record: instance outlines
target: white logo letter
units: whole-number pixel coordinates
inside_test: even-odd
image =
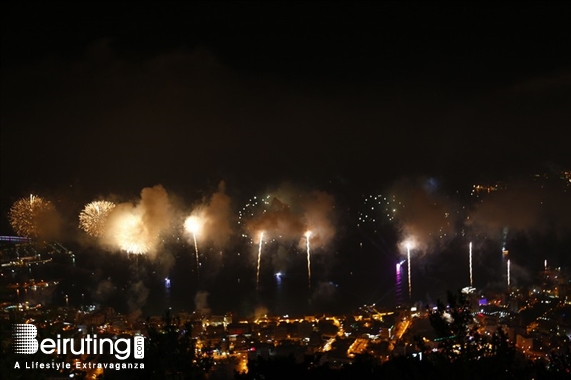
[[[13,344],[15,353],[22,354],[35,354],[38,350],[38,342],[36,338],[37,334],[37,329],[35,325],[27,324],[13,324],[13,337],[14,341]]]

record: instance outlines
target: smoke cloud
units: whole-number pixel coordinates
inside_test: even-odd
[[[406,245],[410,244],[415,250],[427,253],[441,246],[455,236],[455,228],[459,219],[459,205],[441,191],[439,180],[431,178],[416,178],[414,179],[403,179],[397,182],[388,190],[388,194],[394,195],[402,205],[395,216],[396,222],[400,230],[402,238],[400,246],[402,252],[406,252]]]
[[[127,291],[127,304],[129,312],[129,319],[136,320],[142,313],[141,309],[146,303],[149,292],[149,289],[144,285],[143,281],[139,280],[131,284]]]
[[[305,232],[311,231],[310,243],[315,247],[325,247],[331,242],[335,235],[334,218],[334,197],[322,191],[306,192],[291,188],[280,188],[275,194],[259,214],[246,220],[245,228],[249,236],[252,236],[255,243],[259,242],[260,233],[264,231],[264,239],[275,239],[282,242],[293,241],[298,241],[300,248],[304,248],[306,243]]]
[[[151,188],[146,188],[142,190],[140,200],[137,204],[127,203],[118,204],[110,213],[107,222],[106,230],[102,238],[103,244],[113,249],[119,249],[130,253],[155,255],[161,242],[161,234],[167,231],[171,220],[171,208],[168,195],[165,189],[161,185],[157,185]]]
[[[264,318],[267,316],[269,312],[268,308],[267,308],[263,306],[259,306],[255,308],[254,313],[254,319],[256,320]]]
[[[92,292],[92,296],[96,301],[101,302],[107,301],[108,298],[112,296],[116,289],[116,288],[110,279],[105,279],[99,283],[96,289]]]
[[[208,299],[209,293],[206,291],[198,291],[194,297],[195,309],[196,312],[202,315],[209,315],[211,311],[211,310],[208,305]]]
[[[560,237],[565,237],[571,230],[571,198],[562,186],[541,181],[525,180],[516,180],[506,184],[500,189],[484,195],[482,200],[477,204],[466,223],[475,232],[486,236],[495,237],[507,229],[516,233],[543,233],[554,232]]]
[[[225,182],[221,181],[218,187],[218,190],[207,199],[204,199],[202,203],[194,208],[189,218],[193,218],[197,231],[197,239],[207,244],[211,244],[214,248],[221,249],[227,246],[230,238],[233,234],[233,230],[231,226],[231,222],[233,218],[231,207],[231,199],[225,192]],[[189,236],[191,240],[193,236]]]

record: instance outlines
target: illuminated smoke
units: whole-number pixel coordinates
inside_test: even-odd
[[[303,212],[302,220],[305,226],[311,228],[311,240],[313,248],[320,247],[324,248],[333,240],[336,230],[333,223],[335,217],[334,213],[335,207],[334,197],[322,191],[314,191],[304,196],[301,204]]]
[[[211,311],[210,307],[209,309],[207,298],[208,300],[209,293],[205,291],[198,291],[195,296],[194,298],[195,308],[195,312],[201,315],[209,315]]]
[[[264,231],[268,239],[275,239],[282,242],[299,241],[299,247],[305,250],[306,241],[305,233],[310,226],[312,233],[312,246],[324,247],[331,242],[335,234],[335,229],[333,225],[334,211],[334,200],[332,196],[324,192],[318,191],[309,192],[288,188],[277,190],[273,196],[269,195],[263,198],[264,202],[260,202],[257,214],[253,209],[249,214],[242,217],[246,233],[252,237],[260,231]]]
[[[201,203],[193,207],[190,215],[186,216],[184,223],[184,230],[194,246],[197,272],[199,271],[200,265],[199,242],[201,246],[210,246],[216,249],[220,250],[226,247],[233,232],[231,225],[232,218],[230,197],[225,192],[225,184],[223,181],[219,183],[217,191],[208,198],[204,198]]]
[[[274,192],[275,195],[268,195],[259,198],[255,197],[250,200],[240,213],[240,224],[243,224],[245,236],[250,237],[253,244],[258,243],[258,256],[257,275],[259,283],[260,250],[259,231],[263,231],[264,242],[276,242],[280,244],[290,244],[296,242],[299,250],[306,253],[307,259],[308,283],[309,287],[311,283],[311,255],[324,250],[335,236],[335,228],[333,224],[335,207],[333,197],[326,193],[319,191],[307,192],[288,187],[283,187]],[[308,228],[311,228],[310,240],[308,234]],[[283,271],[286,268],[278,268]]]
[[[146,303],[149,293],[149,289],[145,286],[141,280],[136,280],[138,281],[132,283],[127,290],[127,304],[129,312],[129,320],[133,321],[137,319],[141,316],[142,312],[142,308]]]
[[[303,235],[304,225],[300,216],[293,213],[290,207],[279,199],[275,197],[270,201],[269,207],[265,209],[262,213],[254,218],[251,218],[246,221],[246,228],[249,235],[254,236],[260,231],[264,231],[268,239],[277,239],[283,241],[297,239]]]
[[[108,225],[103,236],[103,242],[113,248],[119,249],[128,253],[137,254],[143,254],[156,253],[159,245],[162,241],[161,236],[170,226],[171,214],[171,208],[167,192],[160,184],[150,188],[144,188],[141,192],[141,199],[137,204],[127,203],[122,203],[115,206],[108,216]]]
[[[133,210],[133,212],[126,212],[116,217],[113,233],[119,248],[127,253],[138,254],[146,254],[150,249],[148,242],[148,235],[140,214]]]
[[[254,313],[254,320],[259,320],[265,318],[267,318],[268,312],[269,312],[267,308],[263,306],[259,306],[255,308]]]
[[[335,298],[334,297],[337,289],[337,285],[330,281],[320,281],[317,285],[311,297],[313,300],[330,301]]]
[[[218,250],[226,247],[233,232],[231,225],[233,219],[231,207],[231,199],[225,192],[225,184],[223,181],[219,183],[217,191],[208,198],[203,199],[201,204],[195,206],[186,220],[192,216],[194,221],[188,223],[195,223],[198,229],[194,235],[200,235],[201,244],[209,244]],[[187,229],[185,224],[186,232],[192,232]]]
[[[470,217],[468,225],[475,231],[490,238],[501,240],[502,249],[506,249],[508,233],[512,234],[523,233],[555,233],[558,237],[565,238],[571,231],[571,198],[561,185],[530,180],[524,180],[514,180],[507,183],[501,188],[488,194],[483,195],[472,211]]]
[[[401,225],[403,231],[416,237],[415,248],[424,252],[444,245],[455,236],[455,225],[459,219],[461,207],[458,201],[450,197],[441,189],[438,181],[431,178],[418,178],[411,180],[407,179],[397,182],[390,190],[390,194],[396,194],[403,206],[396,217],[397,222]]]

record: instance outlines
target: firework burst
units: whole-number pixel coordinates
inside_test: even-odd
[[[50,212],[56,211],[51,202],[37,196],[31,194],[29,197],[23,198],[15,202],[9,211],[9,217],[11,226],[18,235],[36,238],[40,235],[43,222]]]
[[[259,236],[260,236],[258,251],[257,268],[256,287],[257,290],[259,287],[260,267],[261,259],[262,249],[264,233],[265,232],[261,231]]]
[[[121,250],[131,254],[144,254],[148,253],[150,248],[148,242],[147,234],[143,222],[139,216],[131,214],[128,214],[123,216],[115,231],[115,238]]]
[[[308,281],[308,287],[311,287],[311,262],[310,247],[310,243],[311,231],[307,231],[305,234],[306,240],[306,245],[307,261]]]
[[[199,259],[199,254],[196,236],[200,231],[202,227],[202,221],[198,217],[194,216],[190,216],[185,220],[184,227],[186,231],[192,234],[193,238],[194,246],[195,250],[196,262],[197,271],[199,271],[200,264]]]
[[[101,236],[104,233],[107,220],[110,212],[115,208],[115,204],[113,202],[105,201],[95,201],[86,205],[79,215],[79,227],[92,236],[97,237]]]

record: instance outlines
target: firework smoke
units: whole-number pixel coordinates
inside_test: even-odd
[[[231,226],[232,217],[231,208],[231,202],[230,198],[225,192],[225,184],[223,181],[219,183],[217,192],[214,193],[208,198],[203,199],[202,203],[194,207],[192,213],[186,218],[195,218],[196,223],[200,231],[201,240],[217,249],[221,249],[227,246],[229,239],[233,233]],[[185,226],[186,232],[190,232]]]
[[[335,234],[335,229],[333,225],[334,209],[333,197],[321,191],[306,192],[285,186],[275,191],[270,195],[264,196],[257,201],[255,196],[241,213],[242,222],[247,236],[252,237],[252,244],[258,244],[257,267],[257,287],[259,283],[262,239],[266,242],[275,242],[280,245],[290,245],[297,241],[297,248],[306,252],[308,275],[308,285],[311,285],[311,254],[315,252],[316,246],[323,250],[332,240]],[[285,270],[282,264],[288,262],[283,260],[271,260],[275,264],[279,262],[281,267],[273,269],[281,271]],[[309,225],[311,226],[310,239],[307,234]],[[308,243],[311,239],[311,247]],[[259,232],[263,230],[263,235]]]
[[[333,225],[334,201],[332,196],[320,191],[308,192],[287,188],[287,190],[281,189],[274,193],[278,194],[270,198],[269,205],[259,215],[246,219],[245,224],[246,231],[252,236],[260,231],[265,231],[267,238],[277,239],[283,242],[295,240],[299,240],[299,247],[305,250],[306,241],[305,234],[307,227],[311,225],[313,246],[325,247],[331,241],[335,234],[335,229]]]
[[[127,291],[127,304],[129,312],[129,320],[135,320],[141,316],[142,312],[141,308],[146,304],[149,292],[149,289],[145,286],[141,280],[137,280],[137,281],[131,284]]]
[[[437,180],[430,178],[418,178],[416,179],[403,179],[395,183],[387,192],[392,197],[396,193],[401,204],[399,212],[395,217],[396,224],[400,229],[403,236],[415,236],[414,248],[420,252],[428,253],[439,247],[443,246],[455,236],[455,228],[459,214],[456,211],[462,208],[454,201],[444,195]]]
[[[211,311],[211,310],[208,305],[207,298],[208,300],[209,293],[205,291],[198,291],[195,296],[194,298],[195,308],[195,312],[201,315],[209,315]]]
[[[165,232],[170,225],[171,215],[171,208],[167,192],[160,184],[153,187],[143,189],[141,193],[141,198],[138,204],[126,203],[122,203],[115,206],[108,216],[107,227],[102,237],[104,243],[112,248],[119,249],[128,253],[137,254],[155,254],[161,240],[161,234]]]
[[[571,223],[571,198],[564,188],[555,184],[529,180],[515,180],[505,184],[503,188],[485,195],[471,213],[469,226],[474,230],[483,235],[492,238],[500,238],[502,245],[505,250],[508,232],[512,234],[523,233],[554,233],[559,237],[563,238],[569,235]]]
[[[253,236],[252,243],[260,243],[258,239],[260,231],[264,231],[263,237],[266,242],[274,241],[280,244],[290,244],[297,241],[298,249],[307,252],[308,284],[311,284],[311,254],[316,252],[315,247],[323,249],[331,242],[335,234],[335,229],[333,225],[334,209],[333,197],[321,191],[307,192],[300,191],[289,187],[284,187],[274,192],[274,196],[264,196],[259,203],[259,210],[248,210],[248,215],[243,219],[246,236]],[[310,239],[307,234],[309,225],[311,226]],[[260,260],[260,245],[258,251],[258,265]],[[274,269],[282,271],[286,268],[280,267]],[[309,244],[311,239],[311,248]]]
[[[254,320],[259,320],[267,317],[269,311],[267,307],[261,306],[257,306],[254,311]]]

